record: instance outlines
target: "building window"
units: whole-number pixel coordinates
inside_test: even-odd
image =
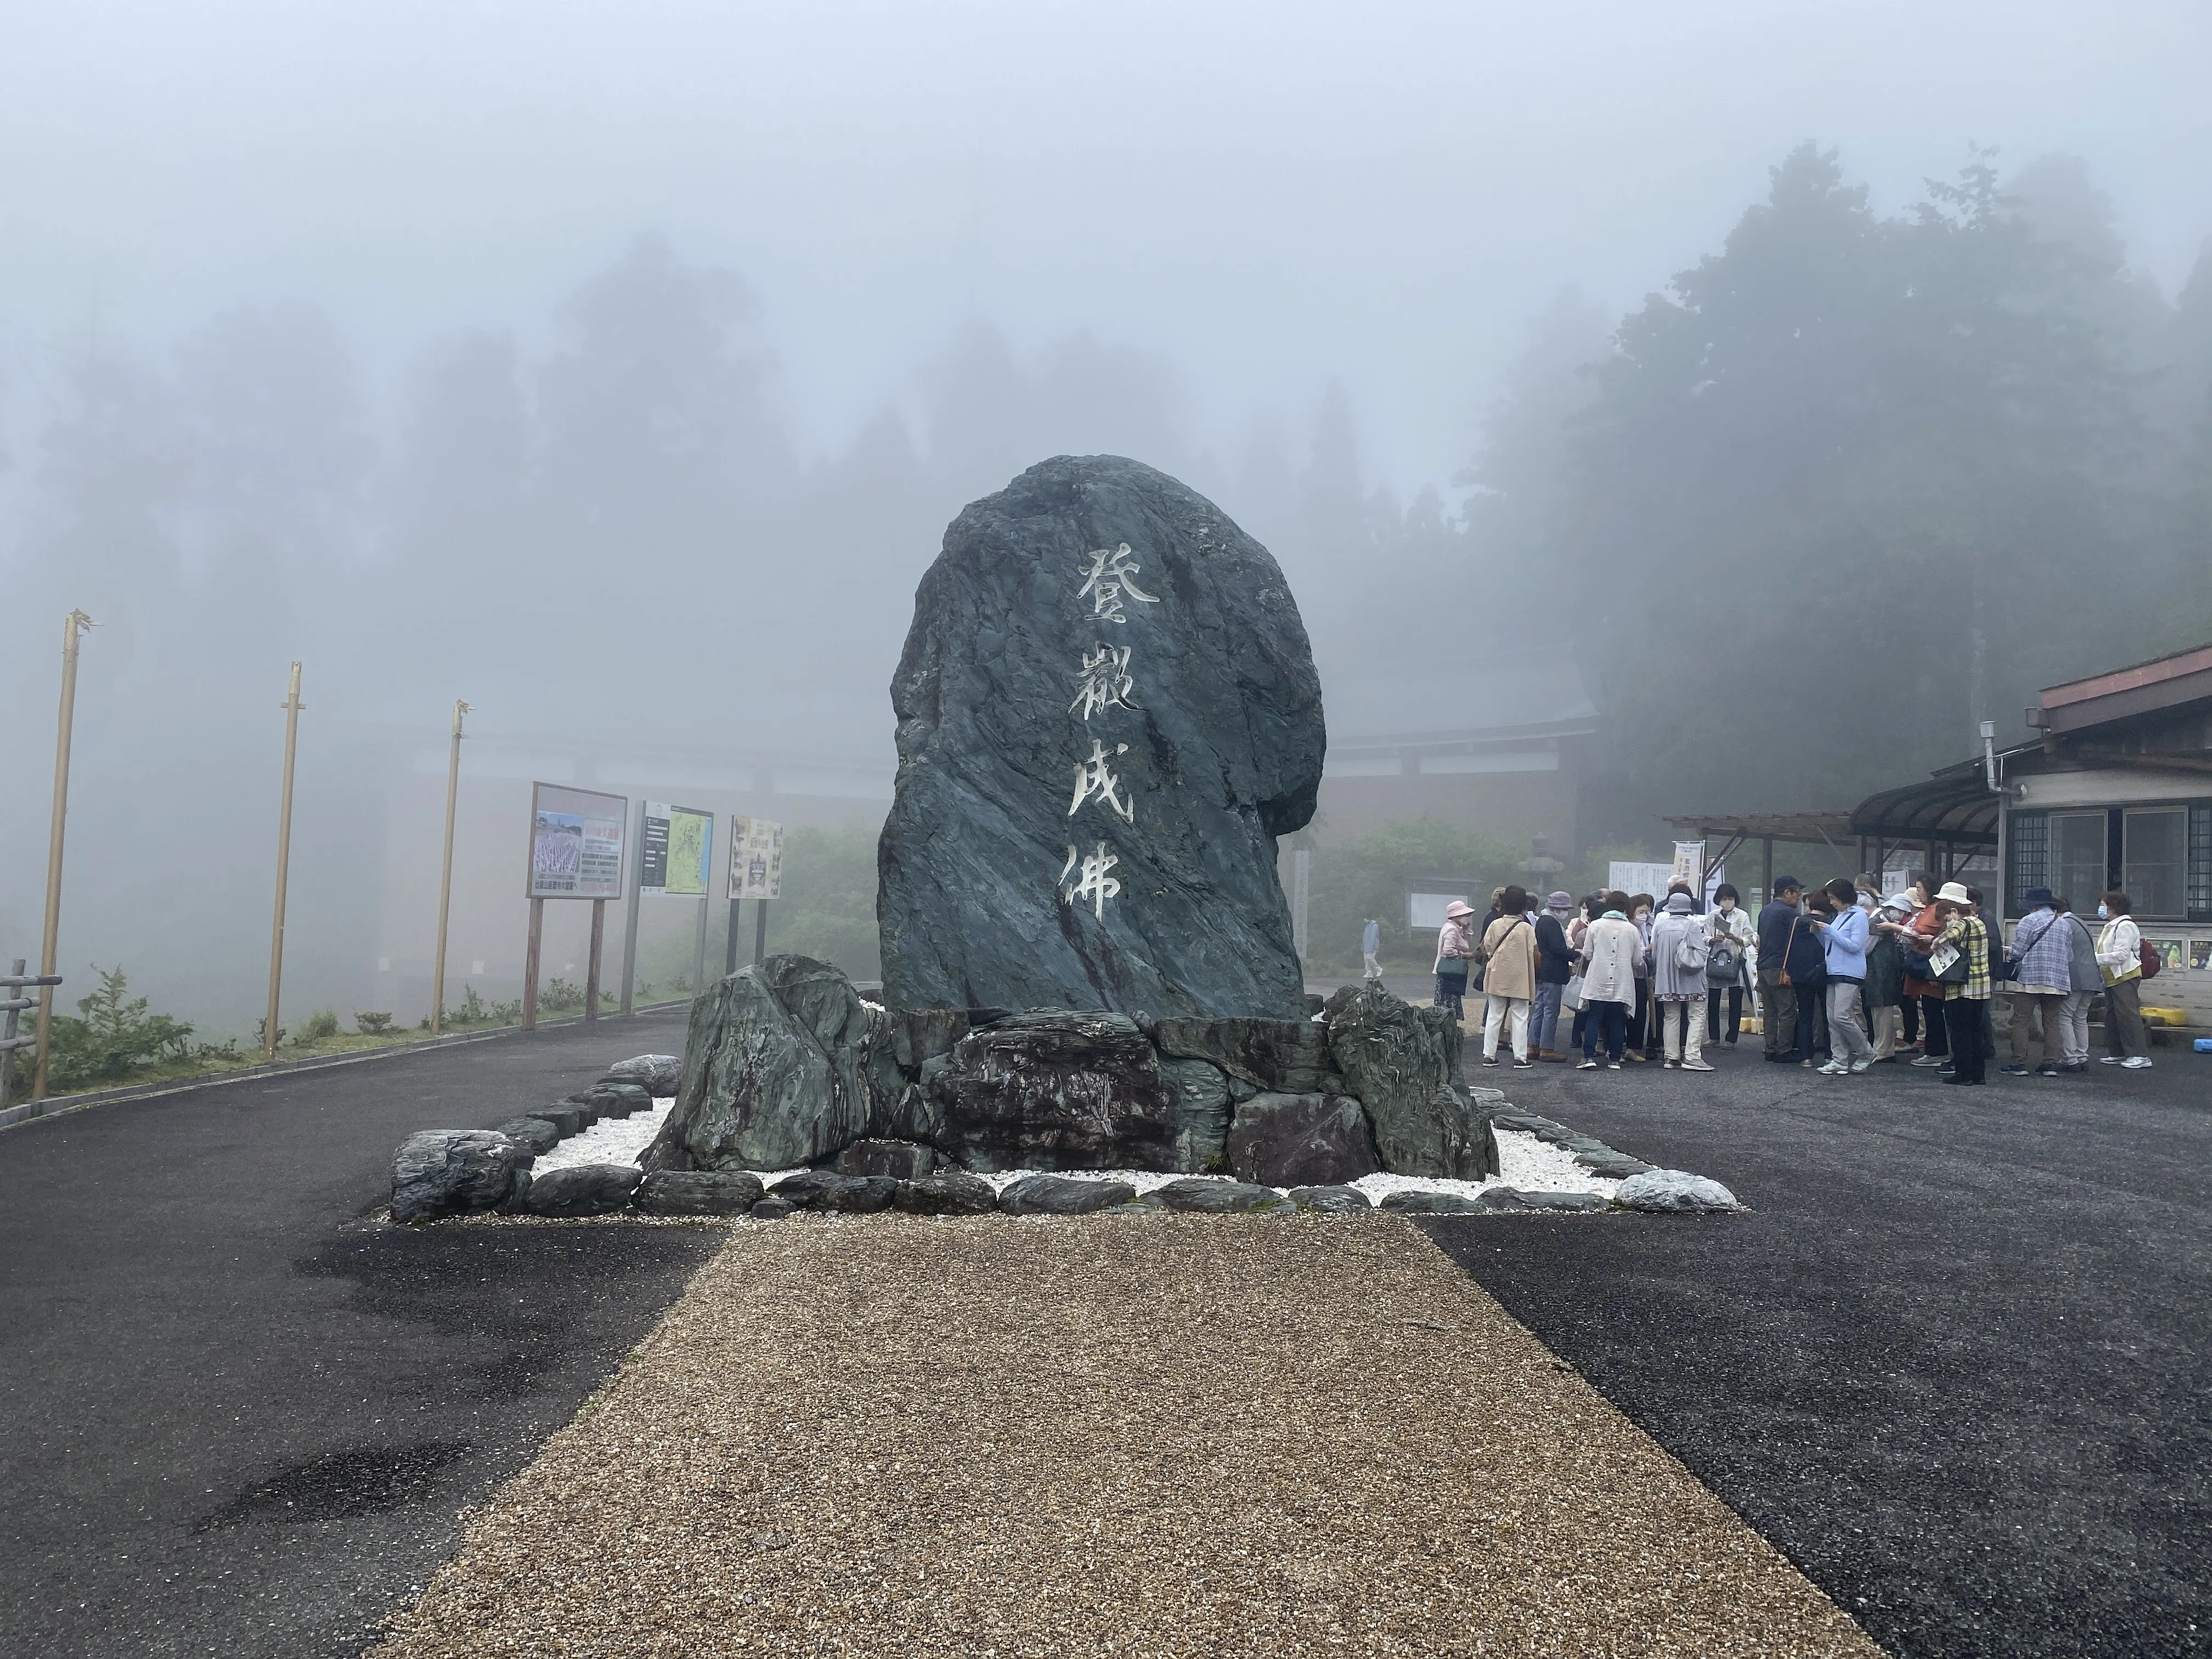
[[[2185,883],[2187,808],[2177,807],[2126,811],[2124,839],[2124,884],[2137,917],[2179,920],[2186,915]]]
[[[2198,804],[2191,807],[2186,902],[2191,921],[2212,921],[2212,804]]]
[[[2108,884],[2107,812],[2101,811],[2054,812],[2048,815],[2047,884],[2078,913],[2092,913]]]
[[[2016,916],[2023,913],[2023,896],[2029,889],[2046,885],[2049,836],[2048,814],[2039,812],[2012,812],[2007,821],[2007,851],[2008,866],[2006,914]]]

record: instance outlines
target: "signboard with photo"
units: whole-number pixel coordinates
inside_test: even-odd
[[[531,898],[617,899],[623,896],[623,827],[629,805],[625,797],[543,783],[534,783],[528,895]]]
[[[775,821],[732,815],[727,896],[731,899],[775,900],[780,898],[783,824]]]
[[[640,891],[645,895],[705,896],[709,890],[714,813],[649,801],[645,805],[640,856]]]

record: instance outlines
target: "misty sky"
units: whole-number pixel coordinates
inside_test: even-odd
[[[307,299],[337,319],[385,401],[428,345],[474,324],[543,334],[559,301],[642,229],[665,231],[685,258],[732,265],[756,287],[782,406],[810,453],[836,447],[885,402],[912,404],[915,373],[977,317],[1033,348],[1079,328],[1174,362],[1200,441],[1232,453],[1256,419],[1299,427],[1331,374],[1352,390],[1371,477],[1407,492],[1463,463],[1493,373],[1556,287],[1575,282],[1617,313],[1717,244],[1793,142],[1819,139],[1893,212],[1979,141],[2012,166],[2054,148],[2081,155],[2115,201],[2133,258],[2170,295],[2212,226],[2212,9],[2196,0],[1777,7],[1765,0],[1668,5],[983,3],[597,4],[394,0],[357,5],[7,1],[0,9],[0,387],[17,425],[33,418],[41,360],[89,319],[147,343],[168,339],[239,299]]]

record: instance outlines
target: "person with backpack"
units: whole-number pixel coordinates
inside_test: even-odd
[[[1557,1045],[1557,1030],[1565,989],[1571,976],[1572,949],[1568,939],[1567,927],[1572,907],[1571,896],[1562,890],[1549,894],[1546,909],[1535,916],[1534,929],[1538,955],[1535,994],[1530,1016],[1529,1046],[1538,1061],[1564,1062],[1567,1056]]]
[[[2130,1069],[2148,1069],[2151,1066],[2141,1009],[2141,983],[2148,972],[2154,972],[2155,956],[2144,945],[2131,915],[2131,902],[2124,890],[2107,890],[2098,912],[2105,922],[2098,940],[2096,954],[2105,983],[2107,1053],[2102,1063],[2120,1065]]]
[[[1653,925],[1650,957],[1652,994],[1660,1030],[1664,1066],[1704,1072],[1715,1069],[1701,1057],[1708,993],[1706,970],[1710,957],[1708,920],[1694,914],[1694,902],[1686,890],[1669,892],[1663,912]]]
[[[2103,985],[2101,970],[2096,957],[2096,937],[2062,895],[2054,902],[2061,917],[2069,953],[2069,992],[2062,1008],[2061,1029],[2062,1073],[2085,1073],[2090,1057],[2088,1018],[2091,1004]]]
[[[1502,890],[1498,916],[1483,936],[1485,1010],[1483,1065],[1498,1066],[1498,1052],[1501,1029],[1510,1029],[1515,1069],[1530,1069],[1528,1024],[1530,1006],[1534,996],[1539,953],[1534,925],[1527,914],[1528,901],[1524,890],[1516,884]]]
[[[1731,884],[1723,883],[1714,891],[1714,908],[1709,918],[1706,1022],[1706,1043],[1735,1046],[1740,1034],[1744,994],[1749,969],[1755,964],[1757,932],[1748,914],[1741,908],[1740,894]],[[1723,1039],[1721,1027],[1723,1000],[1727,1006],[1727,1031]]]
[[[1825,1075],[1861,1074],[1872,1066],[1872,1044],[1861,1023],[1869,922],[1868,913],[1857,904],[1856,890],[1849,879],[1838,877],[1827,883],[1824,890],[1832,906],[1826,917],[1811,917],[1808,925],[1819,934],[1823,952],[1827,1029],[1832,1057],[1819,1069]]]
[[[2026,912],[2014,931],[2008,957],[2011,1013],[2010,1060],[2000,1070],[2008,1075],[2028,1075],[2030,1048],[2040,1042],[2040,1060],[2034,1069],[2045,1077],[2059,1075],[2064,1002],[2071,989],[2070,945],[2051,889],[2039,886],[2028,889],[2021,896]]]

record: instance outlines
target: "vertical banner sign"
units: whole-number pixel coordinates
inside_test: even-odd
[[[620,899],[627,800],[624,797],[541,783],[533,784],[532,821],[528,894],[531,898]]]
[[[1705,842],[1699,840],[1675,842],[1668,882],[1680,881],[1694,894],[1704,895],[1704,872]]]
[[[726,896],[731,899],[775,900],[780,898],[781,847],[784,826],[779,822],[735,815],[732,819],[730,860]]]
[[[648,800],[645,806],[640,854],[641,893],[650,896],[705,896],[708,893],[714,814]]]

